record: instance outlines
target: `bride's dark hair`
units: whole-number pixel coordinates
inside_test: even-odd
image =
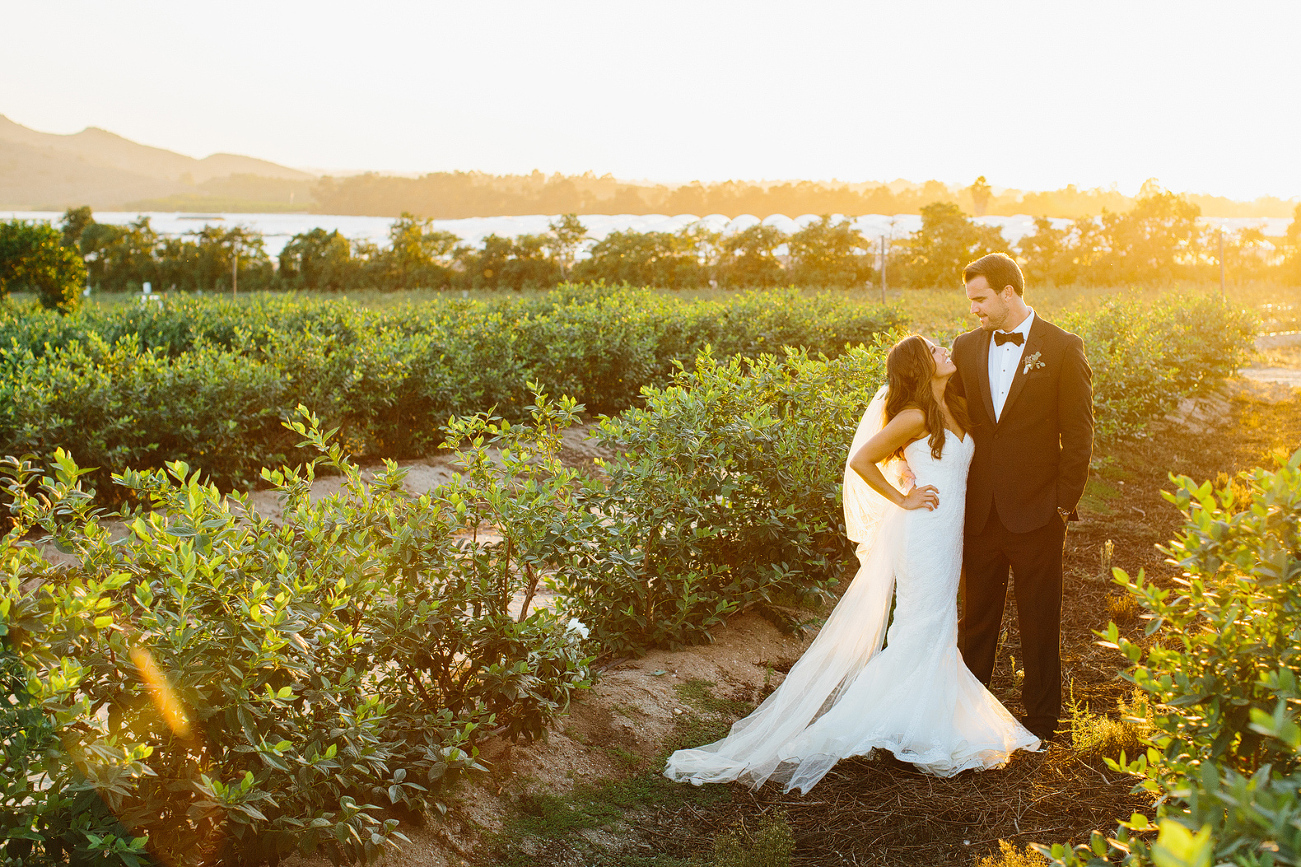
[[[935,399],[931,383],[936,368],[930,347],[920,335],[915,334],[904,338],[893,346],[886,359],[887,386],[885,417],[886,424],[906,408],[915,407],[921,410],[925,416],[932,456],[940,460],[946,436],[943,413],[940,404]],[[971,430],[965,400],[946,388],[944,402],[955,421],[965,431]],[[891,456],[903,458],[902,447]]]

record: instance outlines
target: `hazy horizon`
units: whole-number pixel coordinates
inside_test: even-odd
[[[734,182],[738,184],[776,185],[784,183],[809,182],[823,184],[877,185],[894,189],[921,188],[929,181],[937,180],[951,187],[960,189],[969,185],[971,181],[935,178],[917,179],[899,177],[891,180],[869,179],[852,181],[841,178],[750,178],[732,177],[717,181],[698,178],[684,178],[663,179],[640,177],[636,178],[616,178],[622,183],[650,186],[681,186],[697,183]],[[296,165],[289,165],[285,167],[312,174],[319,178],[328,177],[342,178],[371,173],[391,177],[415,178],[441,172],[487,173],[478,168],[438,169],[427,172],[413,171],[395,171],[371,168],[334,168]],[[137,142],[117,131],[93,126],[84,126],[71,132],[58,132],[50,130],[37,130],[1,112],[0,116],[40,133],[51,135],[70,136],[93,129],[97,129],[147,147],[161,147],[153,142]],[[220,151],[203,151],[188,153],[172,151],[193,159],[217,156],[240,156],[260,159],[258,154],[232,154]],[[992,184],[991,189],[998,196],[1009,190],[1023,192],[1045,192],[1041,190],[1029,190],[1006,185]],[[1130,197],[1136,193],[1122,190],[1114,183],[1093,188],[1072,184],[1081,189],[1102,189],[1117,190]],[[1211,190],[1172,190],[1177,193],[1215,196],[1224,194]],[[1285,197],[1268,193],[1244,201],[1273,197],[1289,201],[1301,201],[1301,195]],[[538,172],[548,176],[556,174],[535,169],[514,174],[529,175]],[[582,174],[597,174],[589,170]]]

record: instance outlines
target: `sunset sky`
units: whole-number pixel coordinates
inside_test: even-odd
[[[1259,195],[1301,196],[1301,2],[1249,2],[823,2],[429,2],[80,2],[0,0],[0,114],[39,131],[70,133],[91,125],[194,156],[224,151],[253,155],[296,167],[397,171],[584,172],[663,181],[743,179],[939,180],[965,184],[983,173],[998,187],[1109,186],[1131,193],[1149,176],[1176,190],[1252,198]]]

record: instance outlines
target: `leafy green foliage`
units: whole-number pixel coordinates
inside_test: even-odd
[[[1174,409],[1181,398],[1233,373],[1246,361],[1257,326],[1254,317],[1245,310],[1228,307],[1211,298],[1200,298],[1161,305],[1108,301],[1098,311],[1062,316],[1058,323],[1082,337],[1093,374],[1096,437],[1101,443],[1140,432],[1146,422]]]
[[[427,453],[439,447],[446,418],[491,409],[510,421],[527,417],[531,380],[550,392],[571,395],[596,412],[617,412],[637,400],[641,387],[666,380],[678,362],[688,364],[710,343],[720,355],[754,355],[790,344],[834,355],[848,342],[863,342],[898,323],[897,311],[793,292],[743,293],[715,302],[688,303],[650,291],[599,286],[567,287],[524,300],[485,303],[453,300],[379,312],[341,301],[266,298],[246,306],[215,299],[174,298],[148,308],[126,306],[65,317],[0,308],[0,453],[47,455],[61,446],[98,471],[92,482],[104,495],[111,495],[110,474],[127,468],[148,469],[181,459],[224,488],[249,485],[260,467],[280,463],[295,454],[295,443],[279,424],[300,403],[314,408],[354,454],[388,457]]]
[[[592,246],[589,257],[576,263],[574,273],[576,278],[582,280],[605,280],[613,283],[626,282],[630,284],[679,288],[704,285],[709,281],[708,273],[700,264],[696,250],[696,240],[685,233],[628,231],[614,231]]]
[[[587,230],[575,213],[566,213],[549,223],[548,240],[547,244],[564,280],[568,281],[578,253],[587,238]]]
[[[578,286],[513,303],[433,305],[388,313],[286,299],[245,306],[207,301],[68,316],[6,312],[0,323],[5,389],[0,431],[46,456],[51,473],[11,460],[13,529],[0,542],[7,585],[0,588],[8,706],[0,819],[26,864],[70,858],[134,865],[150,852],[182,864],[273,862],[295,851],[322,851],[339,861],[372,861],[395,837],[401,816],[439,805],[449,781],[476,767],[474,743],[486,734],[535,737],[587,681],[587,649],[621,653],[706,640],[728,614],[747,605],[820,596],[839,575],[847,555],[838,496],[845,444],[880,377],[891,313],[792,292],[750,293],[696,305],[629,288]],[[1100,431],[1133,433],[1169,403],[1159,390],[1188,391],[1231,368],[1251,330],[1233,314],[1188,303],[1153,314],[1117,307],[1077,320],[1095,362]],[[419,497],[406,494],[393,464],[366,480],[313,416],[286,410],[308,397],[348,444],[382,453],[442,444],[441,419],[466,471],[457,481]],[[625,409],[601,424],[601,436],[617,453],[594,479],[558,462],[560,433],[582,410],[574,396],[553,401],[544,392],[563,390]],[[281,463],[311,455],[302,468],[261,471],[286,504],[276,524],[201,479],[200,460],[218,480],[248,479],[260,462]],[[139,504],[115,530],[78,482],[91,476],[58,447],[73,440],[104,461],[97,477]],[[1231,816],[1244,827],[1292,809],[1283,782],[1256,796],[1245,764],[1215,792],[1247,792]],[[1262,738],[1293,744],[1292,709],[1264,701],[1249,718]],[[312,502],[307,493],[318,469],[342,476],[341,493]],[[57,565],[27,541],[39,529],[63,555]],[[1194,834],[1164,833],[1169,852],[1201,846]],[[530,605],[545,585],[559,592],[556,612]],[[1138,322],[1147,330],[1136,344],[1119,336]],[[800,341],[834,357],[803,350],[768,351]],[[1260,503],[1285,502],[1262,480]],[[1254,768],[1278,765],[1275,747]],[[1291,646],[1275,633],[1268,652]],[[1159,768],[1157,747],[1140,761]]]
[[[60,223],[64,246],[78,249],[87,268],[88,285],[103,291],[137,291],[148,281],[157,289],[220,291],[230,288],[232,255],[239,250],[239,282],[246,289],[341,290],[347,289],[542,289],[572,280],[681,289],[707,286],[750,288],[779,285],[857,287],[872,281],[878,266],[877,249],[849,221],[825,215],[792,235],[764,223],[727,235],[697,224],[672,232],[615,231],[598,241],[589,238],[580,218],[571,210],[551,221],[546,232],[512,238],[489,234],[479,245],[461,243],[456,236],[405,210],[390,228],[387,246],[316,228],[293,236],[281,253],[279,272],[273,272],[261,236],[245,228],[209,226],[180,238],[160,238],[145,216],[126,226],[96,223],[89,208],[68,209]],[[1036,219],[1036,230],[1016,244],[1016,253],[1032,283],[1163,283],[1181,279],[1217,279],[1222,261],[1235,281],[1278,277],[1290,282],[1301,274],[1301,246],[1294,223],[1280,244],[1255,227],[1226,231],[1198,225],[1198,197],[1175,195],[1149,180],[1134,201],[1113,193],[1102,198],[1126,211],[1104,207],[1100,217],[1086,216],[1075,205],[1065,208],[1075,219],[1065,228],[1054,225],[1046,216]],[[993,195],[983,178],[956,196],[936,181],[918,191],[922,229],[896,241],[890,255],[891,283],[911,286],[954,286],[964,264],[988,252],[1013,250],[997,228],[973,221],[966,213],[974,211],[980,217]],[[678,189],[671,197],[670,213],[707,213],[697,185]],[[1002,213],[1062,212],[1051,207],[1054,196],[1030,195],[1023,206]],[[872,210],[853,205],[858,195],[839,198],[838,213],[904,213],[898,209]],[[1068,198],[1097,198],[1068,187]],[[1095,214],[1098,201],[1082,210]]]
[[[189,291],[197,290],[218,292],[267,289],[273,278],[272,267],[261,234],[242,226],[225,227],[206,225],[187,237],[162,239],[155,251],[159,283],[155,289],[172,288]]]
[[[560,282],[562,270],[559,263],[552,255],[550,239],[545,235],[524,234],[512,239],[494,235],[485,237],[481,249],[464,246],[457,247],[457,260],[462,268],[461,273],[451,276],[460,278],[459,283],[472,288],[509,288],[515,290],[547,288]]]
[[[1199,237],[1197,224],[1200,208],[1182,197],[1160,188],[1153,181],[1145,183],[1133,208],[1123,213],[1104,211],[1101,217],[1102,235],[1106,240],[1107,262],[1111,273],[1099,276],[1150,282],[1186,275],[1188,266],[1195,262]]]
[[[37,295],[43,307],[66,312],[76,307],[86,280],[85,265],[76,249],[65,244],[61,232],[47,224],[20,220],[0,221],[0,298],[16,291],[31,291]]]
[[[296,234],[284,247],[279,256],[279,280],[288,288],[314,290],[341,290],[353,286],[355,265],[350,242],[336,230],[327,233],[324,229],[316,228],[304,233]]]
[[[1142,787],[1162,797],[1155,826],[1143,815],[1122,823],[1115,840],[1096,839],[1088,848],[1052,847],[1055,865],[1121,864],[1178,867],[1229,863],[1243,866],[1301,863],[1301,730],[1296,721],[1301,704],[1301,642],[1301,449],[1276,471],[1256,470],[1218,491],[1180,476],[1169,499],[1185,513],[1186,525],[1165,551],[1185,574],[1173,590],[1116,569],[1116,580],[1135,597],[1148,614],[1147,642],[1129,640],[1112,623],[1103,636],[1132,662],[1126,676],[1142,690],[1151,707],[1155,731],[1144,754],[1109,764],[1140,777]],[[1161,832],[1153,844],[1132,835],[1155,827]]]
[[[91,220],[80,230],[77,243],[87,267],[87,284],[100,291],[123,292],[140,292],[146,282],[153,287],[163,288],[161,263],[156,253],[161,241],[152,228],[149,216],[142,216],[125,226],[98,223]],[[76,225],[68,225],[65,220],[65,233],[76,231]]]
[[[922,228],[904,241],[897,243],[891,257],[890,270],[906,284],[914,286],[960,286],[962,269],[968,263],[988,253],[1008,251],[1009,246],[998,228],[978,224],[966,216],[957,205],[950,202],[936,202],[921,208]]]
[[[605,518],[606,550],[618,552],[588,570],[556,577],[566,607],[591,627],[595,638],[611,651],[622,652],[658,645],[677,646],[704,640],[731,613],[778,595],[814,598],[837,580],[846,550],[839,496],[845,445],[883,375],[881,346],[854,348],[833,361],[788,349],[783,358],[720,361],[702,354],[692,372],[681,368],[667,387],[643,389],[643,405],[601,422],[601,439],[620,453],[605,465],[609,485],[594,494],[589,509]]]
[[[787,242],[790,253],[790,280],[798,285],[854,287],[871,282],[874,270],[871,243],[846,219],[833,222],[830,216],[825,215],[791,236]]]
[[[110,488],[112,471],[159,467],[172,460],[188,460],[194,468],[230,487],[252,485],[264,465],[284,460],[294,444],[279,424],[287,396],[282,376],[273,367],[203,343],[174,358],[147,349],[141,352],[137,337],[127,335],[111,346],[92,333],[85,344],[74,342],[64,351],[36,358],[28,351],[6,354],[11,366],[0,386],[0,438],[7,453],[53,456],[60,447],[74,451],[78,459],[97,469],[90,481],[103,492]],[[261,448],[246,448],[249,442],[259,443]]]
[[[1283,277],[1294,285],[1301,285],[1301,204],[1298,204],[1294,211],[1293,218],[1287,229],[1285,237],[1285,257],[1282,268],[1283,272]]]
[[[305,412],[289,426],[321,455],[301,468],[264,471],[285,502],[279,524],[258,515],[242,497],[226,498],[178,461],[162,472],[126,472],[115,479],[148,509],[122,514],[126,538],[112,529],[77,482],[85,472],[59,451],[54,475],[36,479],[29,464],[8,463],[15,526],[0,542],[7,584],[0,591],[8,679],[18,687],[17,717],[9,718],[0,817],[5,833],[54,862],[64,853],[98,853],[99,863],[143,864],[142,852],[172,864],[272,864],[291,853],[321,851],[336,861],[371,862],[399,836],[397,815],[437,807],[449,782],[477,767],[475,743],[484,733],[533,738],[590,681],[580,636],[546,609],[513,614],[508,606],[525,589],[542,543],[528,532],[546,521],[549,499],[533,489],[556,465],[520,459],[492,478],[478,472],[437,496],[414,497],[402,490],[402,472],[390,464],[370,482]],[[554,432],[574,408],[534,406],[537,440],[518,439],[531,455],[555,451]],[[312,477],[324,465],[344,476],[340,493],[314,501],[308,495]],[[484,518],[515,528],[502,545],[477,545],[473,535]],[[26,537],[40,527],[64,556],[60,566],[43,557]]]
[[[1058,284],[1085,283],[1112,285],[1139,282],[1149,285],[1189,279],[1218,280],[1222,260],[1230,280],[1237,282],[1278,276],[1290,282],[1298,272],[1293,269],[1296,246],[1285,237],[1268,241],[1257,227],[1226,231],[1197,224],[1201,209],[1186,196],[1168,192],[1152,181],[1147,181],[1129,210],[1113,211],[1104,208],[1100,217],[1079,216],[1067,227],[1055,227],[1047,218],[1036,219],[1036,232],[1021,239],[1018,248],[1027,278],[1034,282]]]
[[[752,286],[771,286],[785,282],[785,276],[775,250],[785,242],[785,235],[775,226],[759,223],[741,231],[722,237],[719,241],[721,257],[719,272],[723,285]]]
[[[373,263],[379,272],[380,283],[398,288],[447,286],[450,278],[450,260],[457,246],[458,238],[453,234],[433,229],[432,220],[420,219],[408,213],[404,213],[390,228],[390,245],[383,255],[373,257]]]

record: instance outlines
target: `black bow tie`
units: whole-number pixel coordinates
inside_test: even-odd
[[[1010,342],[1018,346],[1023,345],[1023,335],[1018,332],[1009,332],[994,331],[994,338],[995,343],[1000,346],[1005,343]]]

